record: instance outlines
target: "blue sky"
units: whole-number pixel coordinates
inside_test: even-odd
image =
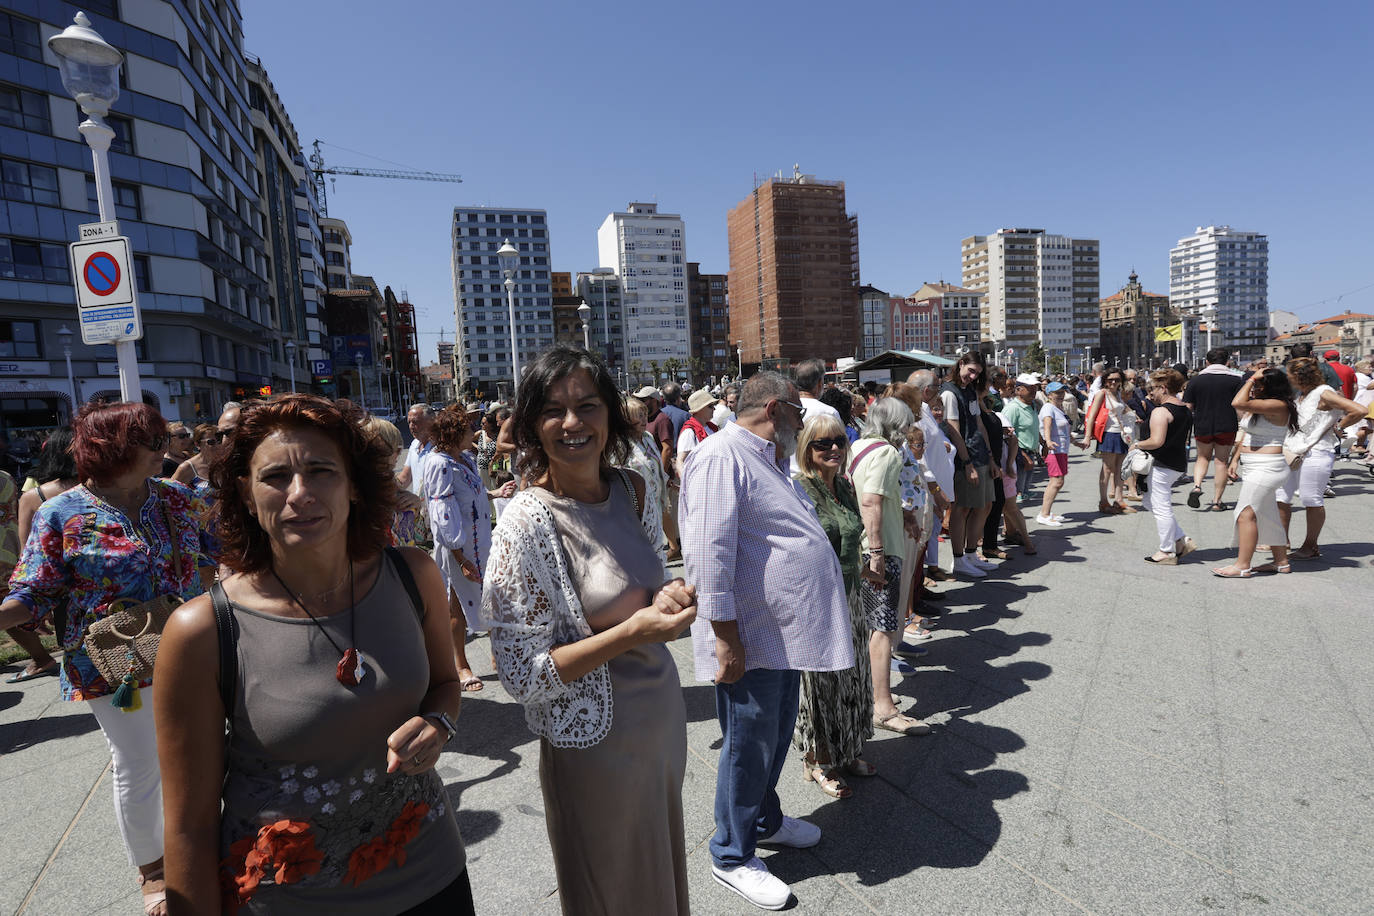
[[[244,0],[245,48],[261,56],[306,146],[319,137],[332,164],[458,172],[463,185],[340,177],[330,191],[330,214],[349,221],[355,270],[410,294],[420,313],[422,359],[432,361],[439,328],[453,335],[449,218],[455,204],[547,208],[554,270],[596,267],[596,230],[607,213],[633,200],[654,200],[687,221],[687,255],[709,273],[728,270],[726,214],[761,178],[799,162],[804,172],[846,182],[848,208],[858,213],[863,282],[907,295],[927,280],[959,281],[959,239],[1017,225],[1102,240],[1101,294],[1118,290],[1134,266],[1148,290],[1167,293],[1168,249],[1199,225],[1224,224],[1270,236],[1270,304],[1315,319],[1349,309],[1374,313],[1371,87],[1374,83],[1374,7],[1366,3],[999,2],[733,3],[442,3],[419,0],[317,3]]]

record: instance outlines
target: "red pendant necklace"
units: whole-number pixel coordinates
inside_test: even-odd
[[[353,563],[350,558],[349,565],[350,624],[350,645],[347,649],[341,648],[311,611],[306,607],[300,598],[288,587],[275,570],[271,569],[272,575],[298,607],[303,611],[329,641],[333,647],[341,653],[341,658],[336,667],[336,678],[342,684],[350,687],[357,686],[366,675],[364,656],[355,648],[356,606],[354,590]]]

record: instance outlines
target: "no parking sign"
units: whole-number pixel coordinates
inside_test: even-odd
[[[82,232],[89,240],[73,243],[69,247],[77,296],[80,329],[83,343],[90,344],[139,339],[142,335],[141,320],[137,304],[128,239],[124,236],[101,234],[94,238]],[[110,227],[114,224],[94,224]]]

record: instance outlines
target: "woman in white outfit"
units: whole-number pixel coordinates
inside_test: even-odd
[[[1149,480],[1149,489],[1142,505],[1154,515],[1159,539],[1157,552],[1143,558],[1146,562],[1159,565],[1176,566],[1181,558],[1195,549],[1196,545],[1181,529],[1173,512],[1172,487],[1187,470],[1187,442],[1192,426],[1191,413],[1178,396],[1184,384],[1182,375],[1172,369],[1160,369],[1151,374],[1148,387],[1151,401],[1157,405],[1149,415],[1148,436],[1131,444],[1130,448],[1145,451],[1154,458]]]
[[[1213,569],[1213,575],[1225,578],[1248,578],[1263,572],[1288,573],[1287,539],[1279,513],[1277,492],[1289,475],[1289,468],[1282,453],[1285,440],[1297,426],[1297,410],[1288,378],[1280,369],[1268,368],[1254,373],[1245,381],[1232,402],[1233,408],[1249,413],[1240,425],[1239,455],[1242,483],[1234,511],[1237,558],[1230,565]],[[1253,556],[1259,542],[1269,545],[1274,557],[1272,562],[1252,568]]]
[[[1306,510],[1307,526],[1303,543],[1289,555],[1295,559],[1311,559],[1321,556],[1318,541],[1325,519],[1324,494],[1329,482],[1338,444],[1337,427],[1346,428],[1355,425],[1365,416],[1366,408],[1342,395],[1324,382],[1320,366],[1314,358],[1292,359],[1287,366],[1288,378],[1299,393],[1297,404],[1297,432],[1288,443],[1290,450],[1303,455],[1302,465],[1289,473],[1277,496],[1279,513],[1286,536],[1294,503],[1299,503]]]
[[[482,580],[490,549],[492,527],[489,498],[508,498],[516,487],[512,481],[493,491],[486,490],[473,457],[469,453],[476,431],[466,412],[456,404],[438,413],[432,427],[433,450],[423,459],[422,473],[434,543],[433,556],[449,588],[451,628],[454,649],[462,690],[471,692],[483,689],[482,680],[474,675],[466,655],[467,630],[487,629],[481,615]]]

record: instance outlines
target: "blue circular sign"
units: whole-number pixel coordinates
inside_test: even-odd
[[[84,264],[82,274],[84,283],[91,292],[98,296],[109,296],[119,287],[121,272],[117,260],[107,252],[97,251],[88,257]]]

